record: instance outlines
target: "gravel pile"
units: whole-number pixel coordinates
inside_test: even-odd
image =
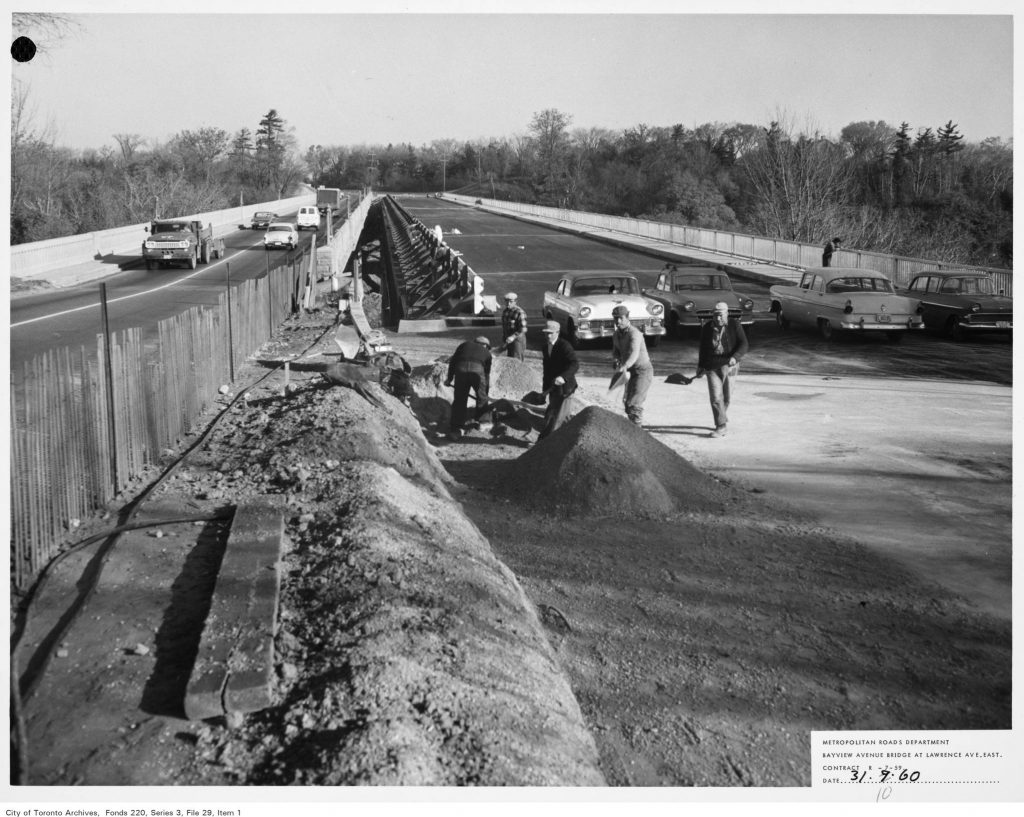
[[[596,406],[587,406],[561,428],[509,464],[505,485],[509,498],[546,512],[588,516],[621,515],[651,517],[691,511],[700,512],[717,510],[730,500],[733,492],[696,468],[662,443],[621,416]]]

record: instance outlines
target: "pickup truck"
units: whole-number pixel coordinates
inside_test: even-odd
[[[206,264],[213,258],[221,258],[224,253],[224,244],[222,239],[213,237],[212,225],[203,225],[201,221],[182,219],[159,219],[151,222],[145,229],[151,235],[142,243],[142,254],[147,270],[152,270],[154,266],[165,267],[177,263],[195,270],[199,262]]]
[[[576,349],[585,341],[611,337],[615,330],[612,311],[616,306],[622,305],[628,307],[630,321],[645,337],[649,346],[656,346],[665,331],[662,319],[664,310],[661,304],[641,294],[637,278],[627,272],[585,271],[566,274],[558,283],[556,290],[545,292],[543,298],[543,314],[545,319],[558,322],[563,334]]]
[[[753,324],[753,301],[736,293],[727,274],[715,267],[672,267],[661,272],[653,290],[643,290],[644,295],[658,302],[664,307],[668,330],[674,337],[682,337],[687,328],[697,328],[712,316],[716,303],[723,302],[728,303],[730,318],[738,318],[745,328]]]

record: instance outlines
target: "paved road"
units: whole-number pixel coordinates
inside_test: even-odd
[[[728,438],[710,440],[711,420],[704,380],[685,387],[664,384],[664,377],[675,370],[692,374],[697,360],[696,337],[664,340],[651,354],[657,378],[647,403],[646,424],[655,436],[709,472],[779,497],[814,515],[824,525],[892,555],[928,579],[947,586],[995,616],[1010,617],[1012,497],[1012,342],[997,336],[956,343],[924,333],[906,337],[898,346],[878,337],[839,337],[828,343],[813,333],[779,330],[766,312],[750,333],[751,349],[743,365]],[[633,271],[649,287],[664,260],[438,200],[402,199],[402,205],[428,226],[441,225],[448,241],[486,281],[485,294],[516,290],[531,319],[528,358],[539,367],[542,292],[556,283],[562,270],[591,268]],[[602,341],[580,351],[583,382],[600,394],[610,372],[610,341]],[[447,355],[461,339],[480,333],[480,329],[463,329],[434,336],[394,337],[399,353],[404,343],[427,355]],[[734,287],[767,310],[767,284],[734,278]]]
[[[313,241],[323,244],[324,232],[301,231],[298,251],[264,250],[261,231],[238,230],[225,236],[226,256],[194,270],[174,267],[150,271],[141,268],[115,272],[102,280],[106,283],[109,319],[112,331],[138,326],[155,326],[158,321],[198,305],[213,305],[227,286],[229,275],[232,284],[267,274],[268,268],[276,268],[302,252],[308,253]],[[88,284],[16,296],[11,302],[11,366],[17,370],[22,359],[45,349],[67,346],[94,347],[96,334],[102,332],[99,280]],[[294,220],[295,212],[283,215],[286,220]]]

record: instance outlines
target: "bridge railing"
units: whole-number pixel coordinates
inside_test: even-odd
[[[757,262],[796,268],[820,266],[822,250],[820,246],[785,240],[704,228],[523,203],[445,193],[442,197],[471,206],[477,202],[490,209],[627,234],[720,253]],[[959,269],[984,271],[993,277],[997,290],[1013,295],[1013,275],[1011,270],[965,265],[840,247],[832,257],[832,266],[872,269],[884,273],[899,286],[906,285],[917,272],[927,269]]]

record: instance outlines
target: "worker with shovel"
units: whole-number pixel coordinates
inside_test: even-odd
[[[448,436],[449,440],[458,440],[463,436],[467,413],[467,404],[471,389],[476,399],[476,408],[473,421],[478,421],[489,410],[488,397],[492,358],[490,341],[484,336],[480,336],[471,341],[467,341],[459,345],[450,359],[445,385],[450,387],[454,386],[454,395],[451,409],[450,430]]]
[[[545,438],[563,424],[567,419],[569,404],[569,398],[577,389],[576,373],[579,367],[577,355],[569,342],[560,336],[560,325],[555,321],[548,320],[542,330],[545,341],[542,351],[543,363],[542,388],[549,401],[539,439]]]
[[[612,311],[615,330],[613,337],[613,352],[615,371],[609,390],[616,388],[625,380],[624,401],[625,412],[629,420],[637,426],[641,426],[645,400],[653,379],[653,369],[642,332],[631,324],[628,307],[619,304]]]

